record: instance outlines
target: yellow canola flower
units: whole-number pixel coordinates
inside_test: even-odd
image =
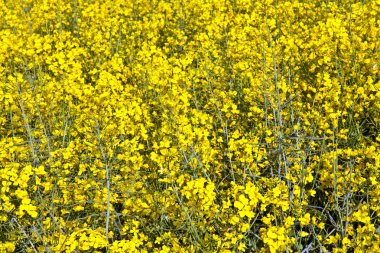
[[[380,96],[379,69],[380,1],[260,0],[209,1],[193,0],[165,0],[39,1],[0,1],[0,252],[21,251],[76,252],[244,252],[298,252],[306,242],[327,252],[377,252],[380,246],[378,228],[380,181]]]

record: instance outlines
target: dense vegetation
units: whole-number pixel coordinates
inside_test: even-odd
[[[380,40],[380,0],[325,0],[275,0],[58,0],[0,1],[0,252],[320,252],[380,252]]]

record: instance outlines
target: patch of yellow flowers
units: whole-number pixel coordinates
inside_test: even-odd
[[[380,252],[380,1],[342,1],[204,0],[92,0],[25,0],[0,2],[0,252],[307,252]]]

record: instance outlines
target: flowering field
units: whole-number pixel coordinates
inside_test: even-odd
[[[380,252],[380,1],[263,0],[35,0],[0,1],[0,252],[314,252]]]

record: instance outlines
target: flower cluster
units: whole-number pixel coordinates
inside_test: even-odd
[[[380,0],[303,1],[243,0],[133,0],[22,0],[24,1],[0,1],[0,252],[315,252],[379,252],[380,246]]]

